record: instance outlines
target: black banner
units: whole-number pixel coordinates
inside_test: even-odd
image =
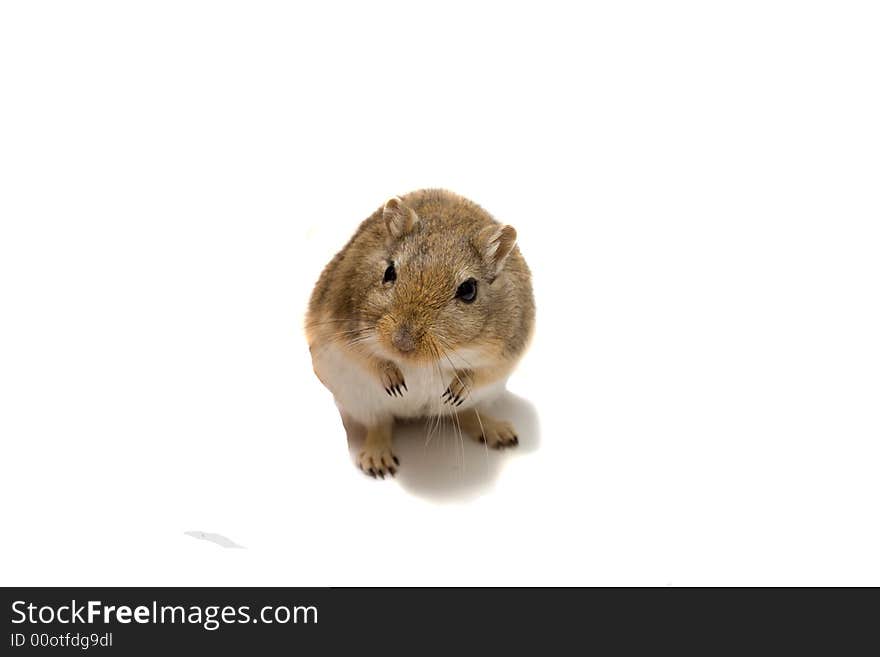
[[[877,637],[871,632],[878,610],[876,590],[736,589],[451,589],[166,588],[1,588],[5,631],[2,654],[62,654],[133,655],[190,650],[261,655],[268,651],[355,649],[413,652],[429,649],[470,650],[477,647],[553,648],[579,653],[599,645],[617,650],[695,648],[705,650],[724,648],[789,652],[796,644],[838,653],[850,646],[877,651]]]

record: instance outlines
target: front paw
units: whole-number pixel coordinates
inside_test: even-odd
[[[455,377],[444,392],[441,398],[444,404],[449,404],[453,406],[460,406],[468,397],[472,384],[472,377],[468,372],[464,371],[456,372]]]
[[[390,396],[403,397],[404,391],[408,390],[402,374],[399,369],[394,363],[388,361],[382,365],[381,374],[381,382],[386,392]]]

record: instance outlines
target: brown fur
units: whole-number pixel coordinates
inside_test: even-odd
[[[404,362],[452,366],[451,380],[439,398],[462,431],[494,448],[513,447],[519,442],[512,425],[469,407],[457,411],[471,392],[508,376],[531,338],[535,314],[529,270],[516,244],[516,230],[497,222],[477,204],[445,190],[429,189],[391,199],[360,224],[352,238],[324,269],[311,296],[306,323],[307,338],[314,357],[330,342],[343,346],[346,378],[348,365],[365,368],[390,397],[403,397],[408,391],[401,369]],[[364,446],[357,458],[360,469],[374,476],[395,475],[399,462],[392,450],[393,415],[375,416],[366,427],[345,413],[347,409],[340,407],[345,425],[365,435]],[[477,295],[471,304],[455,297],[460,284],[469,279],[477,280]],[[395,264],[396,281],[382,281],[391,261]],[[473,367],[458,350],[471,354],[479,364]],[[452,355],[461,358],[469,367],[453,365]]]
[[[395,212],[411,210],[419,217],[408,233],[396,238],[390,233],[382,207],[361,223],[352,238],[324,269],[311,296],[306,323],[309,346],[374,325],[386,346],[392,348],[393,332],[406,325],[416,337],[417,348],[408,358],[429,360],[437,358],[430,341],[434,340],[444,350],[475,345],[497,356],[500,371],[505,371],[504,361],[514,361],[523,353],[532,332],[534,311],[530,272],[518,248],[514,246],[499,273],[485,257],[486,241],[503,227],[480,206],[451,192],[437,189],[415,191],[400,198],[405,208],[392,207]],[[454,302],[458,285],[469,276],[478,280],[477,300],[470,305]],[[398,279],[390,291],[381,282],[390,260],[396,263]]]

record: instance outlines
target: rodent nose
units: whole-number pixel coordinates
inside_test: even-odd
[[[392,338],[392,342],[396,348],[403,352],[412,352],[415,348],[415,340],[409,328],[404,326],[396,330]]]

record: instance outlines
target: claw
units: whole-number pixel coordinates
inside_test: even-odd
[[[392,457],[395,464],[399,466],[399,461],[397,457],[395,456]]]
[[[391,476],[395,476],[396,474],[396,469],[393,467],[389,467],[389,471]]]

